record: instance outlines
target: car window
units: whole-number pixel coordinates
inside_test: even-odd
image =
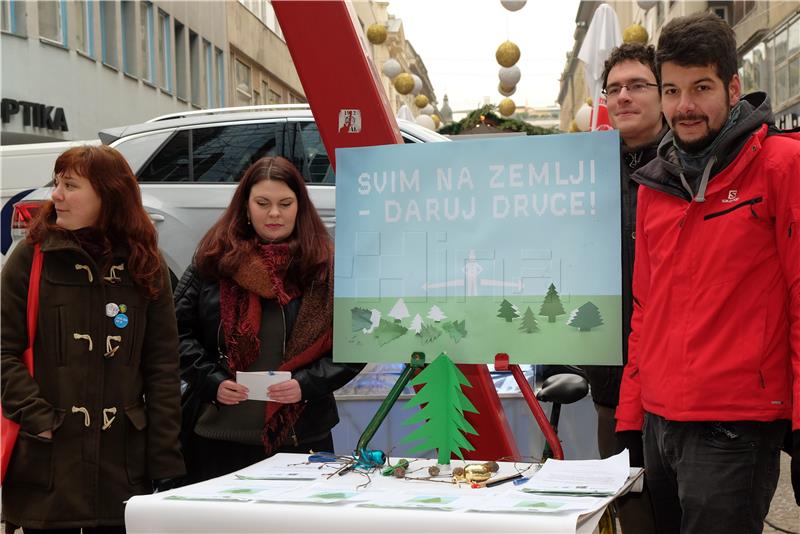
[[[269,123],[238,124],[182,130],[176,133],[144,167],[139,174],[139,182],[214,182],[221,183],[238,181],[249,166],[261,157],[283,155],[282,136],[283,122],[267,122]]]
[[[119,151],[124,156],[134,173],[138,173],[143,164],[157,151],[159,146],[171,136],[173,130],[167,130],[149,134],[124,138],[111,146]]]
[[[249,166],[260,158],[267,156],[283,155],[281,143],[283,122],[271,122],[270,123],[240,124],[192,130],[193,166],[194,180],[205,182],[237,182]]]
[[[292,125],[294,133],[292,141],[293,149],[292,161],[301,171],[306,182],[318,184],[335,184],[335,175],[332,168],[324,145],[321,139],[317,126],[314,122],[308,121],[306,122],[298,122]]]

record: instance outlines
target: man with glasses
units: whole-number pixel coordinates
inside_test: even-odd
[[[620,134],[621,146],[622,266],[623,336],[623,364],[627,359],[627,342],[633,305],[631,289],[634,257],[636,209],[638,184],[631,180],[631,174],[655,158],[659,142],[668,130],[662,118],[659,86],[655,62],[655,49],[651,46],[631,43],[621,45],[612,51],[604,66],[604,87],[611,121]],[[592,395],[598,417],[597,441],[601,457],[606,458],[621,450],[615,435],[615,410],[618,403],[622,370],[621,366],[584,366],[584,370],[590,383]],[[631,493],[618,501],[620,525],[624,534],[648,534],[656,531],[648,492],[639,493]],[[638,455],[631,456],[631,465],[643,467],[641,440],[639,435]]]
[[[632,331],[616,417],[620,438],[635,447],[644,431],[644,461],[658,529],[667,533],[760,533],[778,482],[780,450],[790,418],[794,426],[792,472],[796,500],[800,495],[800,315],[800,142],[777,133],[766,93],[742,94],[737,68],[737,46],[732,28],[712,13],[698,13],[668,22],[658,39],[657,62],[661,79],[663,112],[672,129],[659,144],[658,157],[633,176],[640,185],[637,216]]]

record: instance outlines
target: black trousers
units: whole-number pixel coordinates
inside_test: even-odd
[[[106,527],[77,528],[57,529],[37,529],[23,528],[24,534],[81,534],[81,529],[83,534],[125,534],[125,526],[108,526]]]
[[[225,475],[261,461],[267,458],[263,445],[249,445],[226,441],[203,438],[195,434],[193,438],[192,449],[193,460],[189,462],[191,472],[187,474],[187,479],[185,483],[194,483]],[[310,450],[317,452],[334,452],[332,433],[328,433],[324,438],[313,442],[302,443],[296,446],[286,445],[280,448],[278,452],[308,454]]]
[[[644,452],[647,482],[649,486],[659,534],[757,534],[763,532],[763,523],[776,489],[779,475],[779,454],[785,430],[785,421],[764,422],[746,421],[724,422],[675,422],[647,412],[644,427]]]

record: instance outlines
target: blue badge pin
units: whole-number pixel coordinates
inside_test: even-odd
[[[114,318],[114,323],[116,327],[121,329],[126,327],[129,323],[129,319],[127,315],[123,313],[118,313]]]

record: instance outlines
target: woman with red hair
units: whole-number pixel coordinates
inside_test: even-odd
[[[334,451],[331,430],[339,421],[333,392],[351,380],[364,365],[335,363],[331,359],[333,302],[333,243],[308,195],[302,176],[290,162],[280,157],[264,157],[249,167],[243,176],[225,213],[201,240],[193,261],[175,290],[180,344],[182,377],[188,388],[182,431],[190,482],[198,482],[237,470],[280,452]],[[270,401],[247,400],[251,392],[235,381],[236,371],[290,371],[293,378],[271,386],[267,391]]]
[[[143,208],[137,180],[120,152],[105,146],[82,146],[66,150],[56,161],[52,194],[31,225],[27,239],[15,248],[2,271],[2,407],[4,416],[19,424],[20,430],[3,484],[2,514],[6,522],[23,527],[24,532],[124,532],[124,502],[134,495],[153,492],[153,481],[181,477],[185,470],[178,443],[180,413],[178,343],[168,268],[158,252],[156,230]],[[41,251],[43,262],[39,292],[38,324],[33,345],[33,374],[20,359],[27,346],[26,312],[30,272],[36,248]]]

